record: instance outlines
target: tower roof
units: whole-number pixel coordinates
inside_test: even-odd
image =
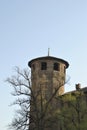
[[[44,57],[40,57],[33,59],[32,60],[28,62],[28,66],[31,67],[32,62],[39,60],[56,60],[65,64],[67,69],[69,65],[69,63],[68,62],[62,59],[55,57],[50,56],[46,56]]]

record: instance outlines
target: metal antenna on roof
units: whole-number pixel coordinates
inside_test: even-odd
[[[48,57],[50,53],[50,48],[48,48]]]

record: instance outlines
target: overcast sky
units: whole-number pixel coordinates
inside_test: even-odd
[[[55,57],[62,58],[67,61],[68,61],[70,65],[68,69],[67,70],[67,77],[71,77],[68,85],[66,85],[65,90],[68,91],[75,89],[75,84],[77,83],[81,83],[82,87],[83,87],[87,86],[87,0],[0,0],[0,129],[3,130],[7,130],[7,126],[10,121],[11,121],[14,114],[14,107],[9,107],[9,105],[13,100],[12,96],[10,94],[12,90],[10,86],[6,83],[3,81],[9,76],[13,75],[13,70],[14,66],[18,66],[21,68],[26,68],[29,60],[42,56],[47,56],[48,48],[49,46],[50,50],[50,55]]]

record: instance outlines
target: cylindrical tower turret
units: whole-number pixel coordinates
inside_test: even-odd
[[[55,90],[55,89],[59,88],[57,94],[58,95],[62,95],[64,92],[64,87],[66,75],[66,69],[67,69],[69,65],[68,62],[62,59],[57,58],[55,57],[47,56],[45,57],[41,57],[31,60],[28,64],[30,68],[31,66],[31,76],[32,88],[34,92],[37,92],[40,88],[41,87],[43,94],[44,95],[46,96],[44,97],[48,97],[52,95],[52,94]]]

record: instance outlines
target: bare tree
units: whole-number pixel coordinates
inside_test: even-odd
[[[8,79],[6,81],[14,88],[14,92],[11,94],[16,97],[16,99],[13,103],[13,105],[18,105],[18,111],[17,109],[16,114],[12,121],[11,125],[10,123],[10,128],[16,130],[44,130],[44,129],[49,127],[50,128],[49,121],[50,123],[50,118],[52,118],[54,111],[55,113],[55,108],[52,104],[55,99],[55,97],[60,87],[64,85],[65,83],[64,84],[62,83],[59,84],[58,88],[55,88],[55,90],[51,96],[46,100],[43,95],[42,92],[43,91],[40,86],[40,88],[37,92],[36,95],[33,91],[31,85],[30,73],[29,69],[20,70],[17,66],[15,70],[16,74],[15,76],[11,76],[11,78],[6,78]]]
[[[18,105],[19,109],[19,110],[16,111],[16,116],[14,117],[12,122],[10,126],[11,129],[20,130],[29,130],[29,120],[30,104],[31,92],[30,77],[30,73],[28,69],[21,70],[17,67],[16,66],[15,71],[17,75],[10,77],[12,78],[7,78],[6,82],[7,81],[14,89],[14,92],[13,90],[12,95],[16,97],[16,99],[13,103],[13,105]]]

